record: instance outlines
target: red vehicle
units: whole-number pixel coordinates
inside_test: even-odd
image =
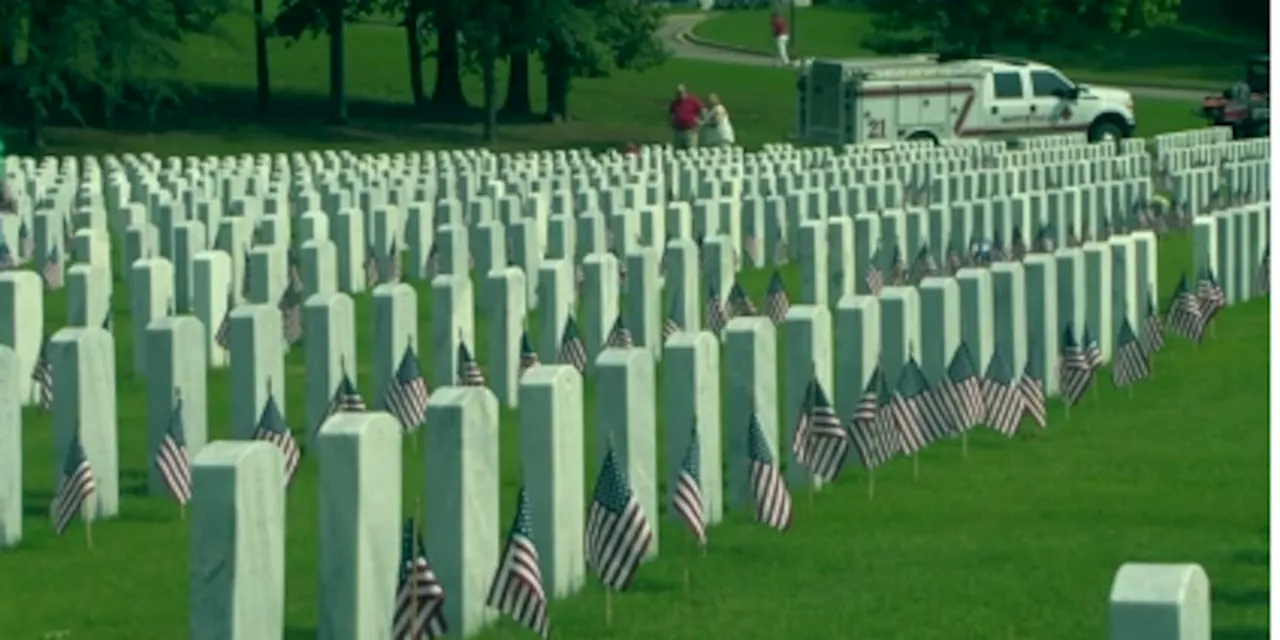
[[[1236,139],[1269,136],[1269,55],[1257,55],[1247,59],[1245,80],[1231,87],[1218,96],[1207,96],[1202,103],[1199,114],[1215,125],[1231,126]]]

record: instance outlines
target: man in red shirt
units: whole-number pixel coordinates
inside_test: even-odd
[[[688,92],[683,84],[677,86],[675,99],[669,104],[669,116],[670,124],[673,130],[676,148],[693,148],[697,146],[698,138],[698,131],[701,124],[703,105],[697,97]]]
[[[790,64],[789,51],[789,32],[787,23],[778,11],[773,11],[771,18],[771,29],[774,37],[777,50],[778,59],[782,65],[787,66]]]

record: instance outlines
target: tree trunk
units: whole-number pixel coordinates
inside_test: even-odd
[[[422,13],[421,0],[411,0],[407,6],[404,23],[409,61],[409,67],[411,94],[414,106],[419,109],[427,105],[427,101],[422,74],[423,70],[423,49],[421,31]]]
[[[435,86],[433,92],[433,105],[444,112],[459,112],[465,110],[467,106],[461,83],[461,57],[458,19],[452,15],[438,15],[436,19],[437,27],[437,70]]]
[[[497,36],[486,36],[486,41],[483,45],[482,74],[484,112],[483,119],[483,140],[486,145],[493,145],[496,141],[498,100],[496,88]]]
[[[343,13],[343,2],[339,0],[330,0],[328,23],[329,51],[329,82],[330,120],[332,124],[345,124],[348,120],[348,110],[345,80],[345,17]]]
[[[568,101],[571,81],[571,75],[568,56],[563,50],[561,45],[553,43],[545,58],[546,70],[546,88],[547,100],[546,119],[551,122],[560,122],[567,121],[569,117]]]
[[[264,5],[264,0],[254,0],[255,34],[256,76],[257,110],[261,114],[265,114],[269,110],[271,94],[267,42],[267,28]]]
[[[517,117],[527,117],[533,114],[530,98],[530,57],[527,51],[516,51],[509,56],[509,71],[505,103],[502,108],[502,112],[507,115]]]

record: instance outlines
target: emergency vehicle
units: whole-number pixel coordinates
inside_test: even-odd
[[[1000,57],[948,60],[933,56],[913,56],[885,61],[857,60],[809,60],[800,68],[797,139],[806,142],[835,145],[891,142],[901,140],[944,142],[957,138],[1010,138],[1086,131],[1091,141],[1131,137],[1136,127],[1132,94],[1123,89],[1074,83],[1053,67],[1034,61]]]

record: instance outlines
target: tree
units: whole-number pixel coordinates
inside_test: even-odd
[[[538,45],[540,33],[537,15],[539,9],[536,0],[505,0],[504,4],[509,17],[502,45],[508,56],[508,78],[505,102],[502,108],[503,115],[516,118],[527,118],[533,114],[530,98],[530,56]]]
[[[500,26],[508,22],[509,8],[497,0],[480,0],[473,5],[473,13],[467,21],[468,29],[465,33],[467,41],[475,44],[481,68],[483,92],[483,137],[485,144],[492,145],[496,140],[498,109],[496,67],[500,49],[504,40],[504,31]]]
[[[257,107],[260,114],[266,114],[269,110],[271,93],[270,86],[270,74],[268,46],[268,39],[270,24],[265,15],[264,0],[253,0],[254,24],[255,58]]]
[[[573,77],[602,77],[621,69],[643,69],[662,63],[668,54],[654,37],[661,22],[661,14],[653,7],[630,0],[547,0],[542,13],[545,29],[541,54],[546,75],[547,119],[554,122],[570,118],[569,98]]]
[[[467,104],[461,83],[463,67],[462,34],[468,23],[468,13],[471,6],[468,0],[428,0],[431,19],[436,31],[436,63],[437,69],[434,87],[432,93],[432,106],[443,113],[455,113],[467,111]]]
[[[329,39],[329,97],[328,112],[329,120],[337,125],[348,121],[348,108],[345,77],[345,23],[372,13],[373,7],[371,0],[286,0],[273,23],[274,29],[277,34],[295,41],[306,34],[318,36],[323,32]]]
[[[872,0],[868,6],[876,15],[874,34],[867,44],[876,50],[887,53],[934,51],[970,56],[992,53],[1006,46],[1026,47],[1033,51],[1050,44],[1077,45],[1094,44],[1100,36],[1132,36],[1152,27],[1175,20],[1181,0],[1082,0],[1078,2],[1063,2],[1059,0],[977,0],[961,3],[950,0]]]

